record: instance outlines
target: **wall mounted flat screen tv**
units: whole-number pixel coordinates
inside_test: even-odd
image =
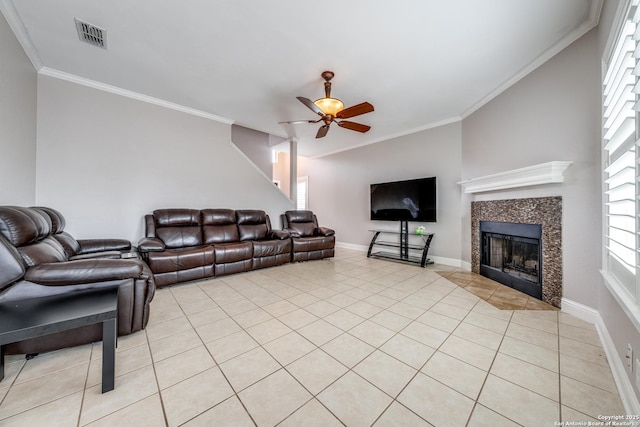
[[[370,220],[396,221],[436,222],[436,177],[425,178],[374,184],[370,185]]]

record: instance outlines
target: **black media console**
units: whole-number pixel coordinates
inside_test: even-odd
[[[404,220],[400,222],[400,231],[378,230],[368,230],[374,233],[368,250],[367,257],[381,258],[420,264],[421,267],[426,267],[427,264],[433,264],[433,261],[427,258],[429,247],[435,233],[413,234],[408,233],[408,221]],[[386,234],[399,236],[399,241],[389,242],[391,241],[379,241],[378,239],[381,234]],[[422,245],[413,244],[409,244],[409,236],[418,236],[422,238]],[[374,252],[374,247],[395,248],[399,250],[392,252],[386,251],[382,249],[378,251]],[[413,250],[422,251],[422,255],[419,257],[409,255],[409,249]]]

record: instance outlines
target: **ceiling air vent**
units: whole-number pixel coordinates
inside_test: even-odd
[[[106,30],[103,29],[96,26],[80,20],[74,17],[75,21],[77,30],[80,40],[88,43],[92,45],[100,47],[106,50]]]

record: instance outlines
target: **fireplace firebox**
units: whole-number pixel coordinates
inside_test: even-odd
[[[542,231],[542,226],[538,224],[527,224],[504,222],[480,221],[480,245],[481,251],[480,274],[494,280],[539,299],[542,299],[542,249],[541,245]]]

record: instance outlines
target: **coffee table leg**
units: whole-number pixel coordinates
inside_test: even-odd
[[[0,382],[3,378],[4,380],[4,346],[0,345]]]
[[[102,393],[110,391],[114,389],[115,365],[116,326],[116,319],[114,318],[103,322],[103,349],[102,372]]]

